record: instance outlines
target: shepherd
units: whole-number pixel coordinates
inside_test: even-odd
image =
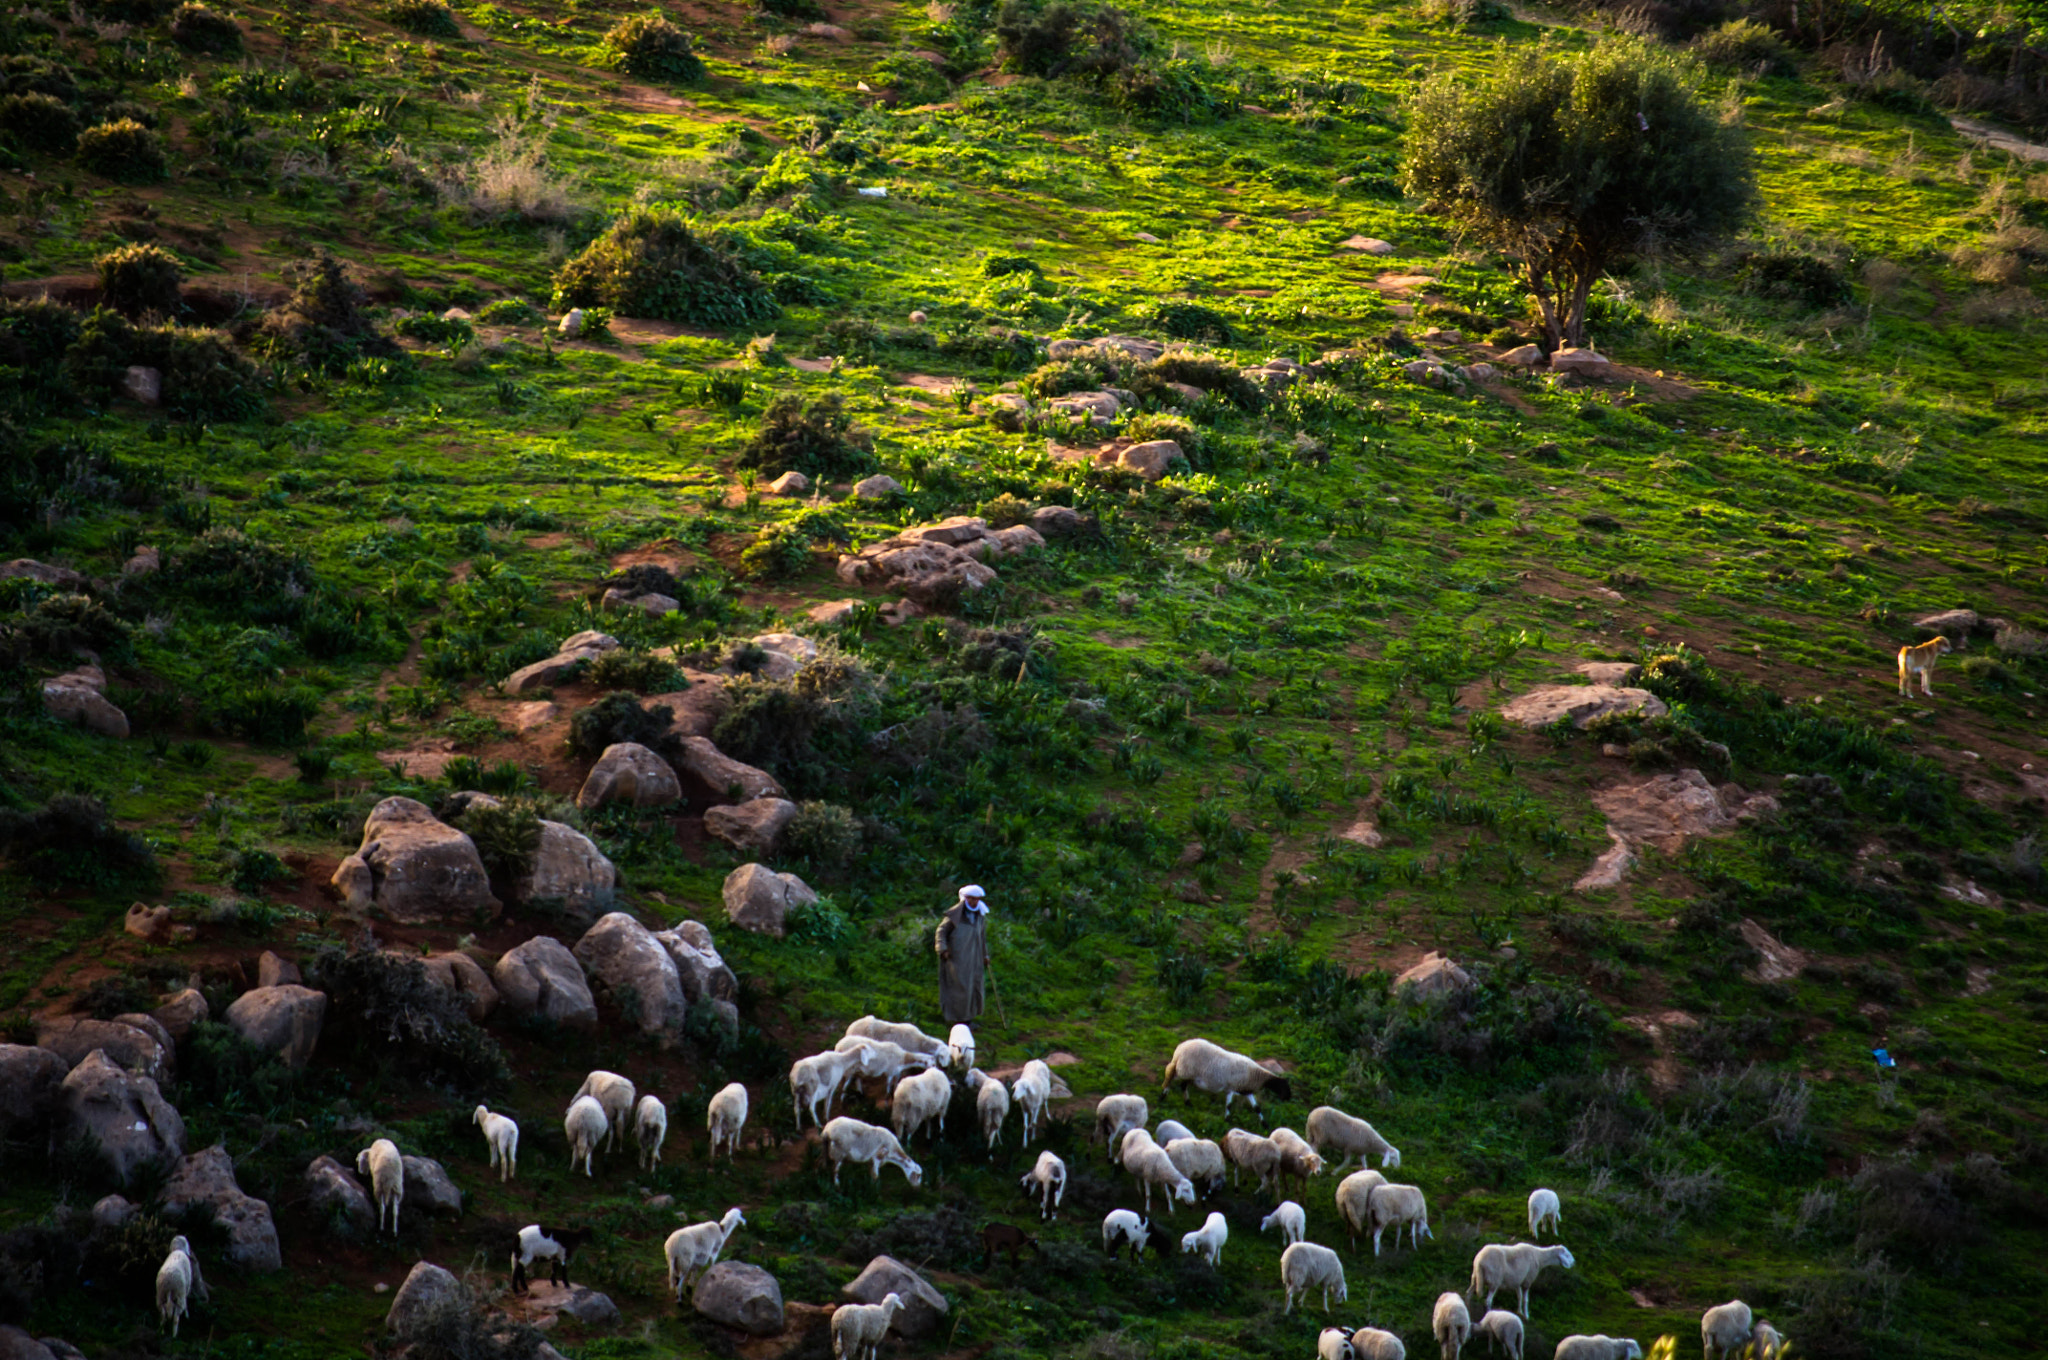
[[[960,888],[958,901],[945,912],[935,934],[935,951],[938,955],[942,1013],[946,1024],[968,1023],[978,1020],[984,1008],[984,978],[987,962],[987,908],[984,890],[976,884]]]

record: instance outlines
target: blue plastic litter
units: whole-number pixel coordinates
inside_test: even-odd
[[[1886,1049],[1880,1048],[1872,1051],[1874,1059],[1880,1068],[1896,1068],[1896,1062]]]

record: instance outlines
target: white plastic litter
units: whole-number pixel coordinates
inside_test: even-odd
[[[885,198],[889,195],[885,186],[870,186],[868,187],[858,187],[856,192],[861,196],[873,198]]]

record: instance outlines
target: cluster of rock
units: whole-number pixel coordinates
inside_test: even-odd
[[[643,1032],[668,1042],[679,1038],[688,1010],[707,1002],[728,1030],[737,1030],[736,979],[719,954],[708,929],[695,920],[684,920],[671,930],[650,931],[627,913],[611,912],[600,918],[570,948],[551,936],[536,936],[503,954],[490,969],[489,980],[501,1003],[512,1013],[537,1017],[565,1029],[595,1032],[599,1021],[592,984],[603,990],[632,1015]]]
[[[1565,346],[1546,357],[1540,346],[1529,344],[1506,350],[1497,357],[1501,366],[1525,370],[1546,367],[1552,372],[1586,378],[1605,378],[1614,371],[1610,360],[1590,348]],[[1499,375],[1495,364],[1481,361],[1464,366],[1428,350],[1403,365],[1403,374],[1412,381],[1439,389],[1452,389],[1489,382]],[[1462,338],[1456,331],[1431,331],[1422,338],[1429,342],[1456,343]]]
[[[508,695],[518,696],[554,686],[570,678],[598,656],[621,645],[616,638],[596,630],[585,630],[564,639],[554,655],[519,669],[504,681],[503,688]]]
[[[987,563],[1044,547],[1048,535],[1068,534],[1080,529],[1080,516],[1068,506],[1048,505],[1030,511],[1028,522],[993,530],[982,517],[956,516],[932,524],[916,526],[839,559],[836,574],[843,583],[892,592],[927,608],[946,609],[966,594],[981,589],[996,579],[996,572]]]
[[[127,715],[106,697],[107,677],[95,660],[90,660],[65,673],[46,680],[41,687],[45,712],[56,720],[110,738],[125,739],[132,735]],[[74,569],[21,557],[0,564],[0,580],[20,579],[33,581],[63,592],[86,594],[105,587]],[[123,567],[124,578],[158,570],[162,560],[156,547],[139,547]]]

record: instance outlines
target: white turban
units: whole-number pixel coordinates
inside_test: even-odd
[[[978,885],[968,885],[959,890],[960,903],[971,912],[985,912],[989,909],[984,902],[985,895],[984,890]]]

